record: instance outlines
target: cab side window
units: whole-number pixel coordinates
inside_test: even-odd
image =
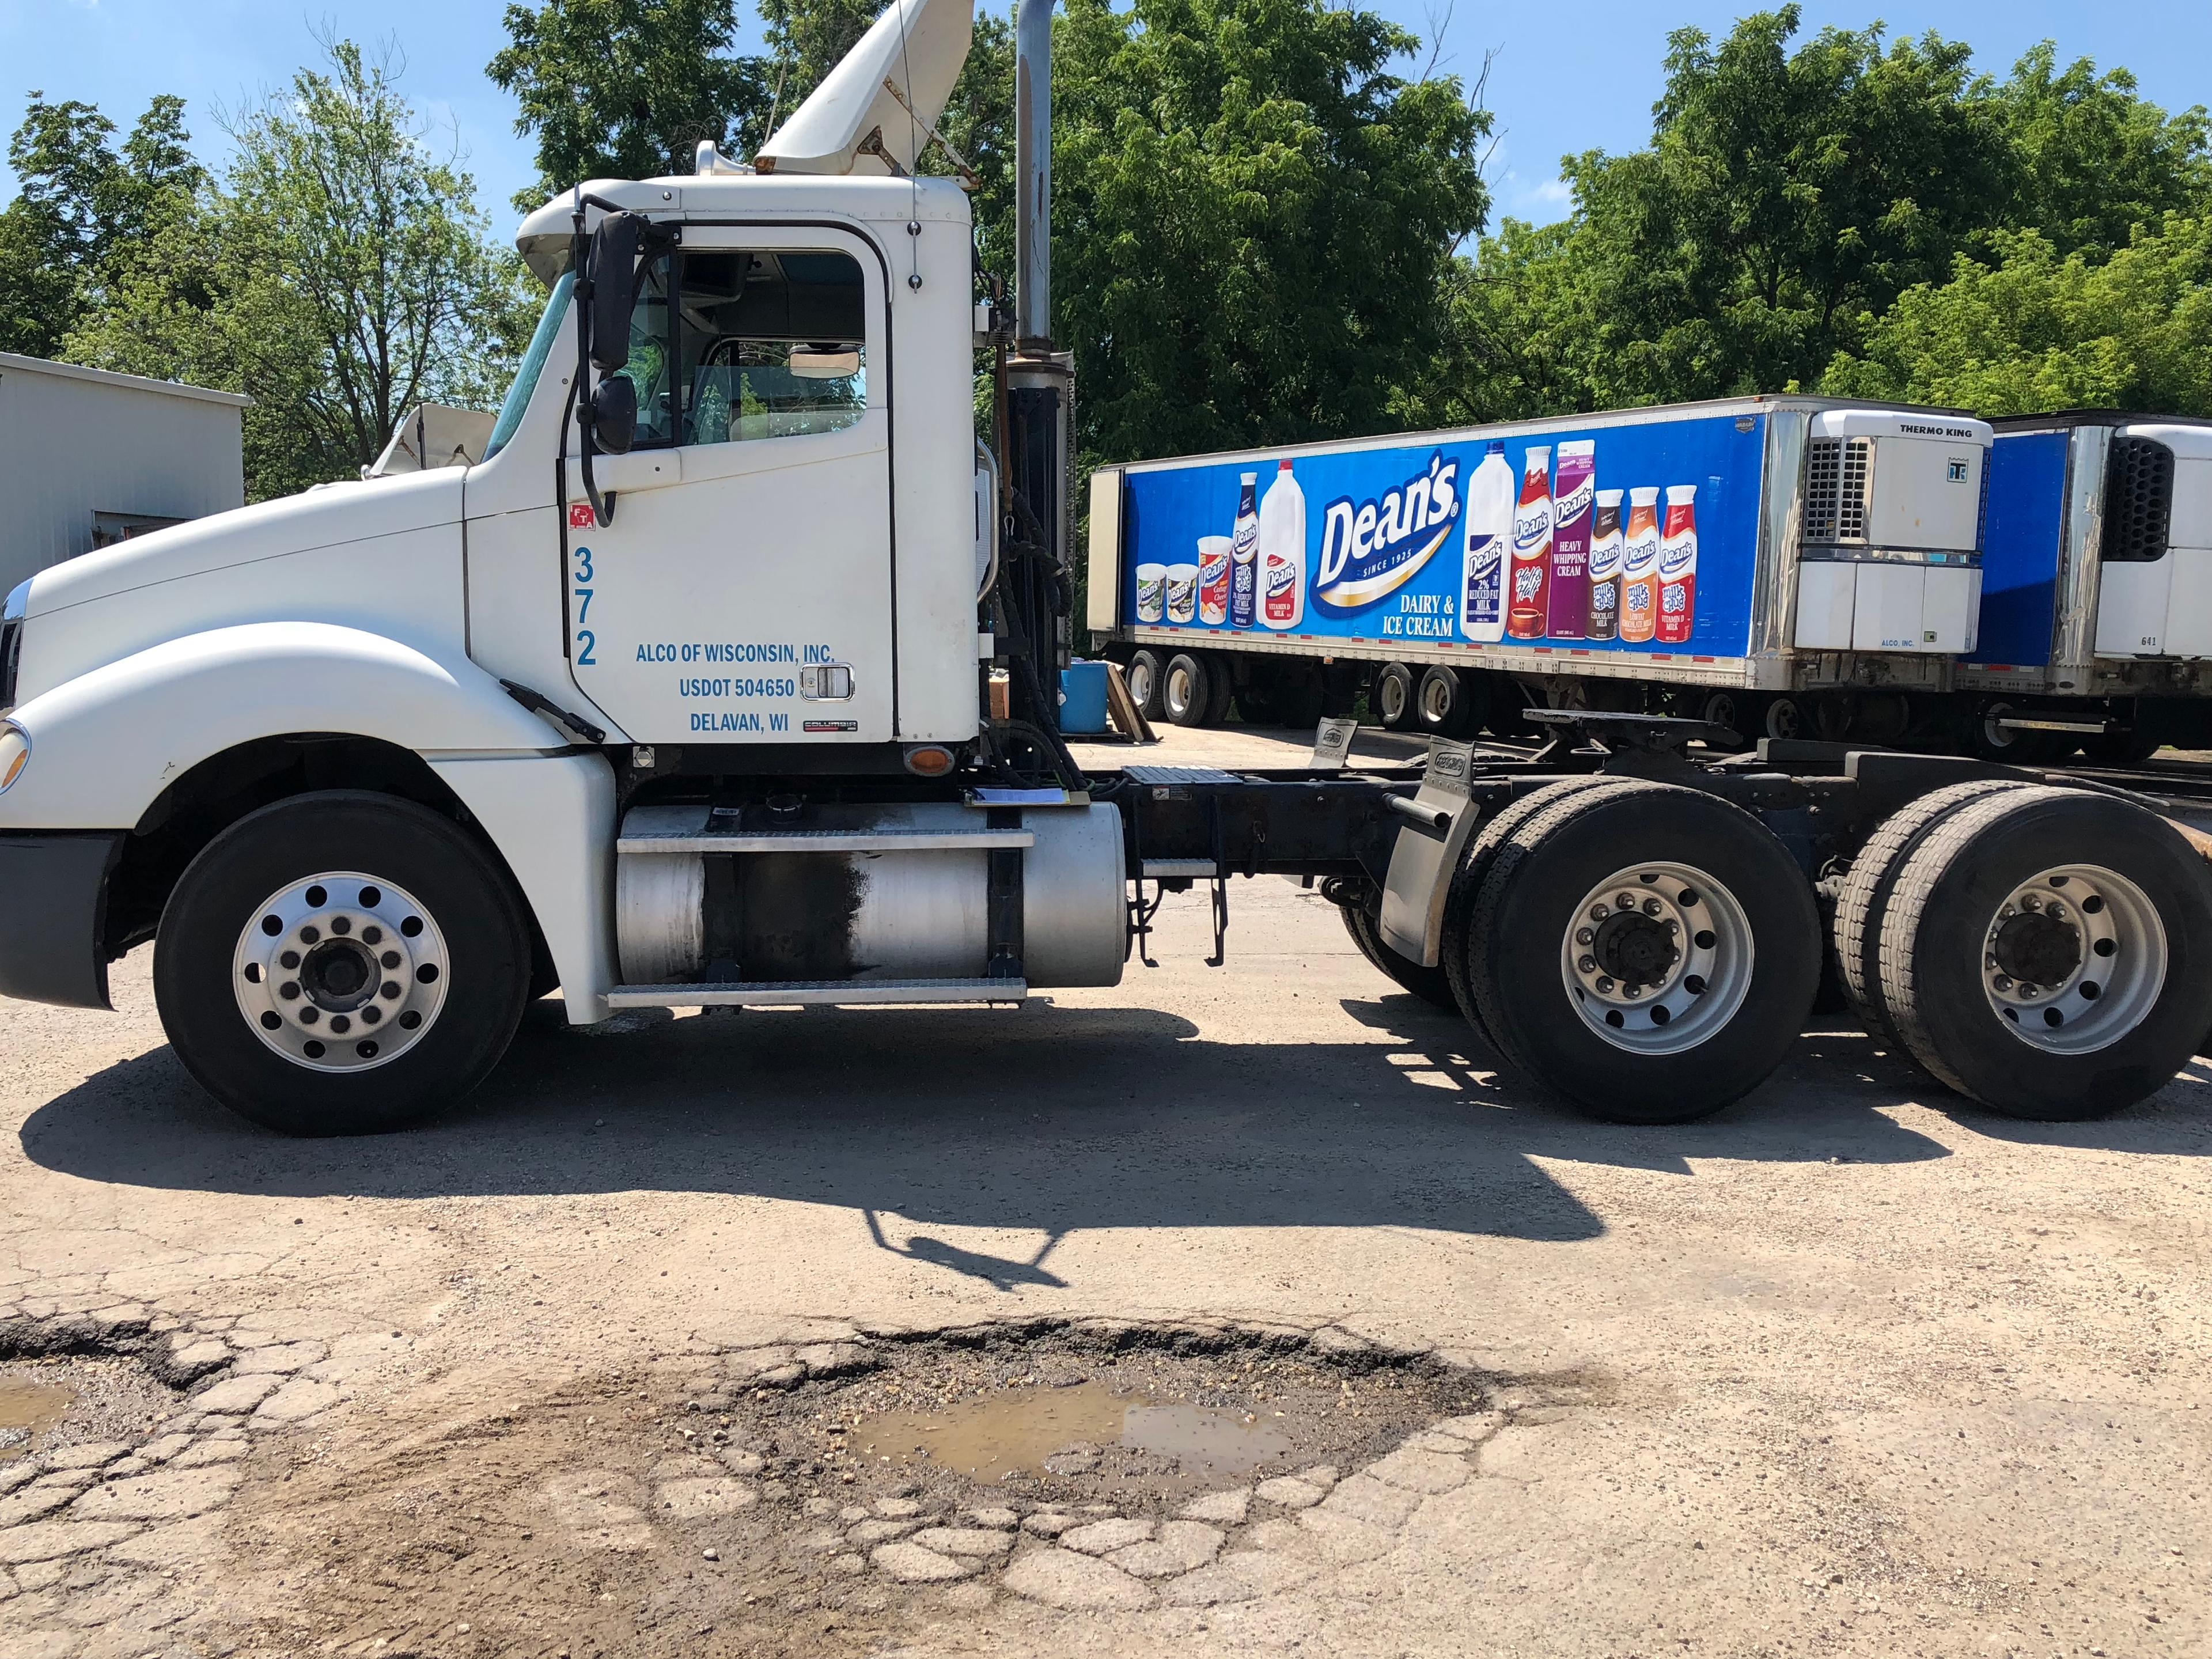
[[[641,270],[628,374],[637,385],[640,411],[639,444],[716,444],[836,431],[858,422],[868,406],[864,289],[861,267],[850,255],[836,251],[702,250],[663,255]],[[672,277],[678,299],[672,321],[668,296]]]

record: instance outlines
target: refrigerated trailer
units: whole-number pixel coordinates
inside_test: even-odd
[[[1882,694],[1901,711],[1903,693],[1948,693],[1955,657],[1974,647],[1980,581],[1979,522],[1990,428],[1960,413],[1791,396],[1752,398],[1100,468],[1091,477],[1087,624],[1127,664],[1138,701],[1177,724],[1207,724],[1240,696],[1249,712],[1310,718],[1335,667],[1340,684],[1365,675],[1381,723],[1457,738],[1523,703],[1638,711],[1653,693],[1681,714],[1776,736],[1802,736],[1800,714],[1824,690]],[[1269,503],[1288,491],[1297,503],[1272,515],[1275,544],[1295,512],[1303,544],[1269,547]]]
[[[1417,765],[1281,770],[1079,766],[1057,731],[1056,677],[1065,660],[1070,362],[1049,338],[1049,0],[1023,0],[1017,19],[1018,289],[975,295],[969,200],[951,180],[913,176],[969,44],[966,0],[898,0],[747,165],[702,147],[695,175],[588,183],[528,216],[518,245],[550,295],[479,460],[335,485],[141,537],[36,574],[0,606],[0,995],[106,1007],[109,963],[149,940],[160,1018],[189,1074],[240,1113],[291,1133],[388,1127],[466,1092],[499,1061],[529,1000],[557,992],[574,1024],[645,1007],[1022,1004],[1041,988],[1115,985],[1167,894],[1207,889],[1224,963],[1232,881],[1273,875],[1319,884],[1362,951],[1410,992],[1468,1020],[1503,1062],[1594,1113],[1654,1123],[1711,1112],[1769,1075],[1807,1021],[1826,957],[1875,1034],[1971,1097],[2033,1118],[2115,1111],[2170,1079],[2212,1018],[2212,870],[2179,829],[2124,792],[2067,787],[2033,770],[1779,739],[1721,761],[1702,722],[1588,709],[1534,711],[1548,744],[1504,760],[1440,738]],[[1716,692],[1825,672],[1790,641],[1820,617],[1852,665],[1940,663],[1912,633],[1955,629],[1984,429],[1954,417],[1765,400],[1571,434],[1562,525],[1618,487],[1657,522],[1652,631]],[[1386,477],[1350,451],[1310,461],[1306,513],[1321,534],[1313,611],[1415,586],[1406,560],[1460,557],[1442,444]],[[1927,507],[1863,558],[1814,556],[1811,446],[1853,442],[1870,420],[1882,476],[1926,480]],[[1293,501],[1236,477],[1228,605],[1297,608]],[[1127,480],[1133,544],[1166,513],[1189,536],[1219,526],[1179,518],[1170,468]],[[1526,630],[1558,587],[1488,576],[1483,623]],[[1534,523],[1527,455],[1506,510],[1494,468],[1479,485],[1486,522]],[[971,397],[979,346],[992,371],[991,441],[978,458]]]
[[[1958,662],[1957,686],[1976,700],[1973,743],[1984,756],[2051,760],[2085,740],[2094,756],[2117,760],[2143,757],[2163,743],[2197,748],[2212,742],[2212,421],[2094,410],[2004,418],[1994,422],[1980,639]]]

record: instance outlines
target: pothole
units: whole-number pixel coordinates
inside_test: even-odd
[[[1192,1353],[1144,1346],[1103,1351],[1065,1333],[990,1348],[913,1343],[883,1349],[880,1368],[855,1376],[742,1391],[718,1413],[713,1396],[692,1395],[690,1416],[715,1419],[705,1438],[760,1457],[763,1468],[835,1496],[933,1496],[954,1504],[1170,1505],[1222,1480],[1255,1480],[1319,1463],[1346,1465],[1382,1454],[1429,1422],[1484,1409],[1485,1392],[1474,1375],[1429,1362],[1352,1367],[1307,1352],[1232,1343],[1216,1352]]]
[[[68,1355],[0,1362],[0,1466],[16,1460],[42,1457],[82,1443],[135,1442],[147,1437],[177,1408],[179,1396],[161,1382],[135,1356]]]

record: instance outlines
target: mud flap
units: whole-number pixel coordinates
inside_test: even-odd
[[[1411,804],[1428,823],[1408,822],[1399,830],[1382,893],[1379,921],[1382,937],[1400,954],[1428,968],[1438,965],[1445,899],[1452,879],[1480,812],[1468,793],[1472,745],[1432,738],[1425,781]],[[1431,827],[1440,817],[1449,817],[1445,828]]]

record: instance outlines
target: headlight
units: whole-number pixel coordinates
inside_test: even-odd
[[[0,793],[4,793],[22,773],[31,753],[31,741],[27,733],[19,726],[11,721],[0,721]]]

